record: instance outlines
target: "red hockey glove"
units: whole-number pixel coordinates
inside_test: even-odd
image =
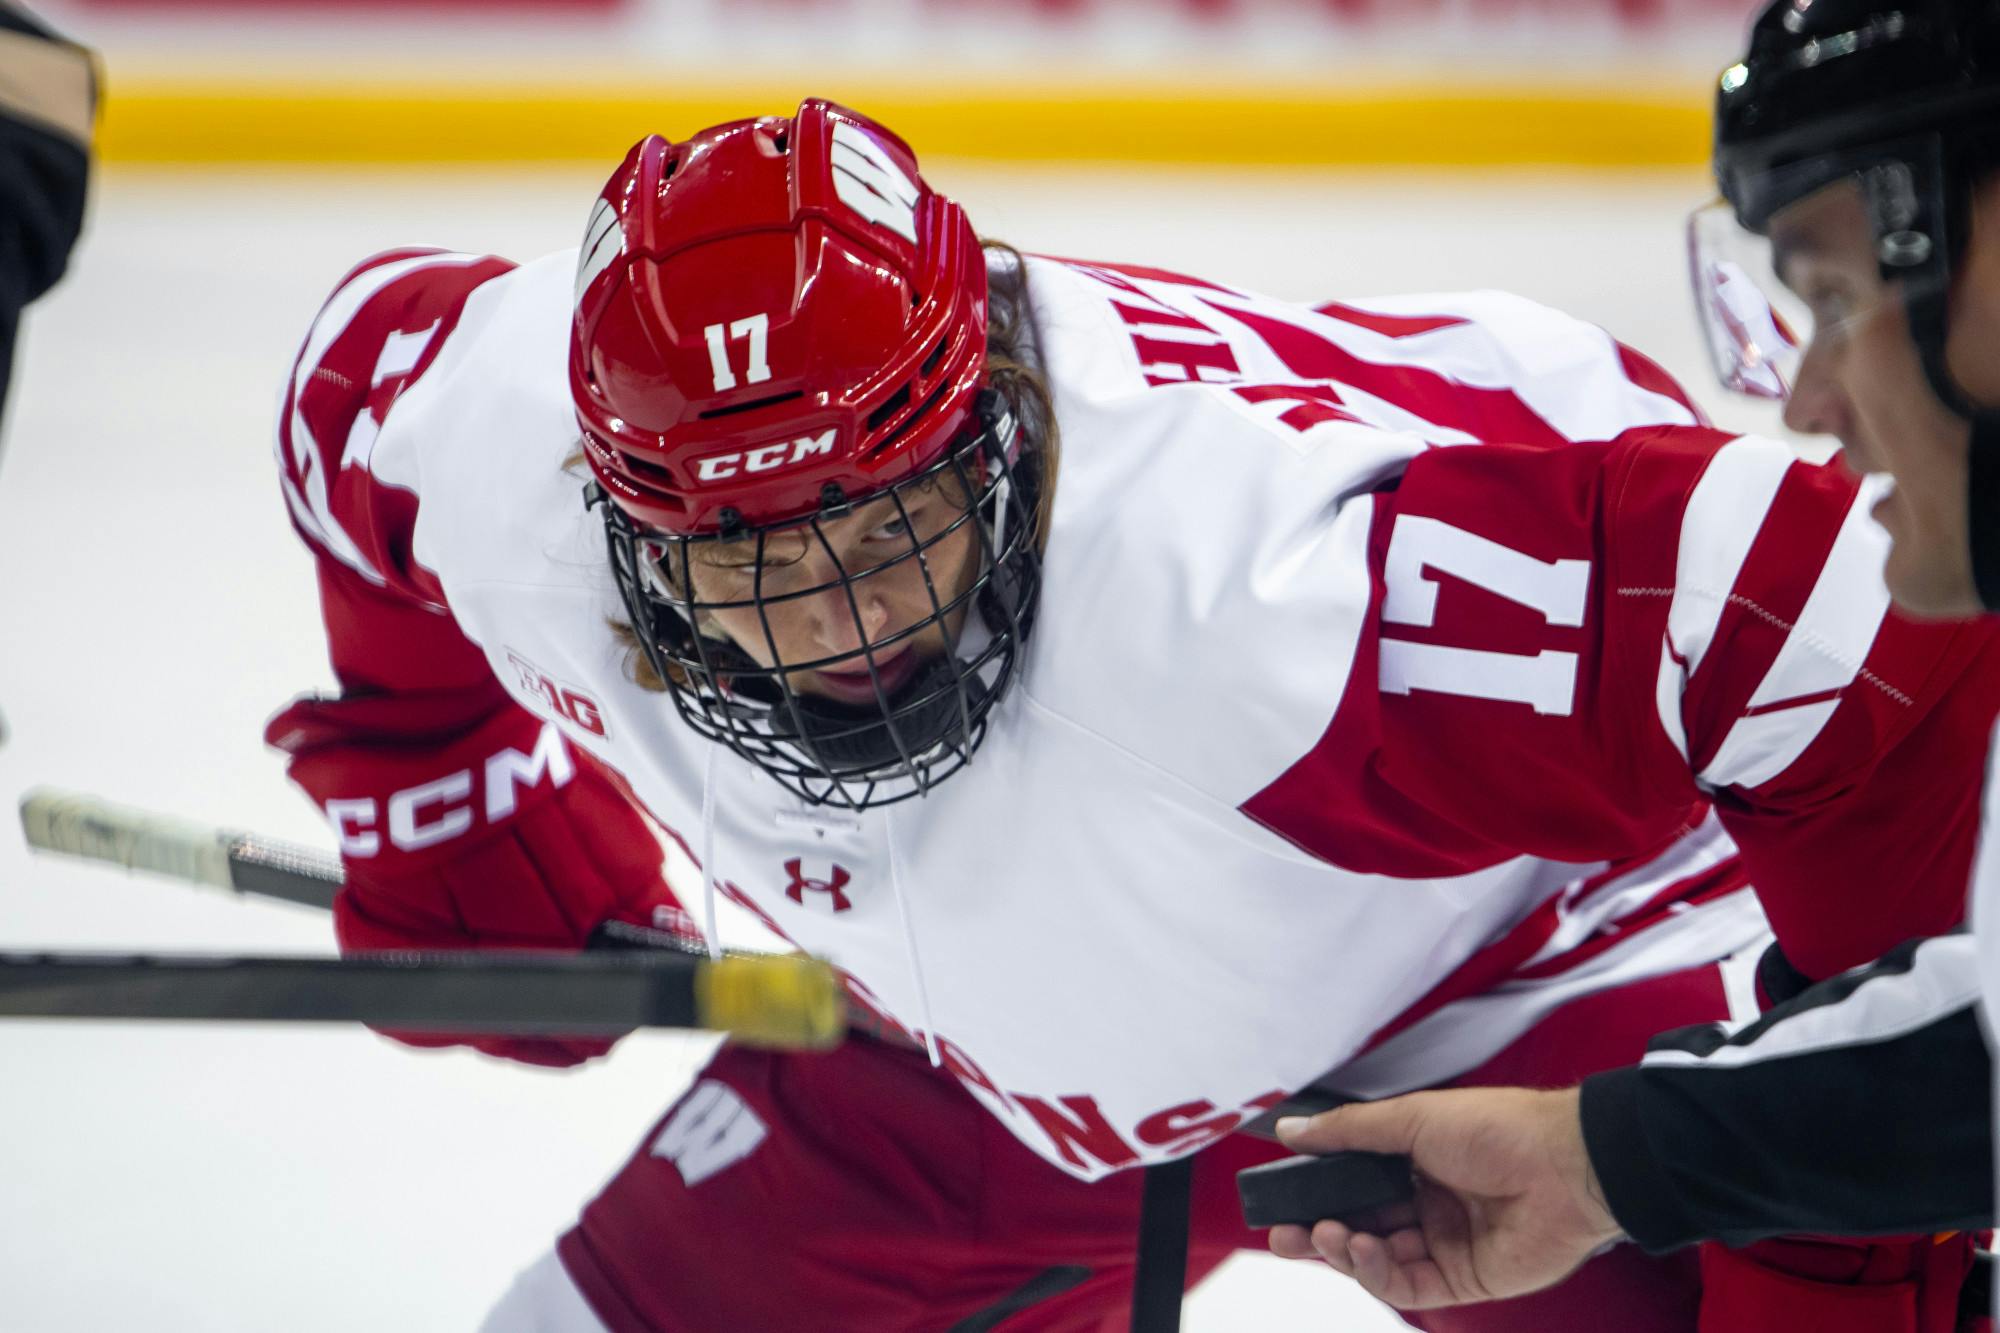
[[[341,950],[580,949],[597,925],[613,919],[690,934],[689,920],[663,879],[663,851],[648,822],[609,775],[538,719],[511,705],[444,739],[410,737],[407,719],[423,715],[413,697],[297,702],[272,721],[266,739],[293,754],[290,775],[324,811],[340,839],[347,880],[333,907]],[[416,1046],[470,1045],[487,1053],[543,1065],[567,1066],[607,1052],[614,1040],[395,1033],[387,1034]]]

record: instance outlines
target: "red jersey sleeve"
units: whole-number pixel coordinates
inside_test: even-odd
[[[613,918],[690,934],[691,925],[663,880],[661,845],[618,781],[540,719],[516,705],[454,621],[438,581],[412,554],[419,496],[414,486],[376,475],[373,448],[399,397],[432,364],[478,286],[512,269],[506,261],[430,251],[397,251],[367,261],[342,281],[310,330],[288,389],[277,440],[282,483],[295,525],[313,552],[338,697],[298,699],[272,719],[265,739],[290,755],[289,774],[323,810],[339,841],[347,880],[335,903],[335,927],[343,949],[578,948],[599,924]],[[479,1049],[536,1063],[568,1064],[608,1049],[608,1041],[464,1038]],[[453,1044],[452,1037],[403,1037],[417,1045]]]
[[[1522,853],[1577,862],[1641,855],[1693,825],[1712,803],[1731,832],[1789,958],[1815,977],[1865,962],[1912,936],[1948,931],[1962,918],[1987,731],[2000,700],[2000,660],[1988,625],[1917,623],[1891,611],[1879,576],[1886,543],[1852,477],[1836,464],[1812,465],[1774,442],[1693,428],[1651,427],[1600,445],[1437,448],[1415,459],[1396,487],[1372,497],[1373,615],[1345,699],[1315,749],[1244,809],[1310,851],[1348,865],[1398,874],[1451,874]]]

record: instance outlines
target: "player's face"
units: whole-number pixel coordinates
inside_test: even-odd
[[[965,594],[979,571],[980,544],[957,485],[946,477],[906,491],[900,509],[891,497],[879,497],[843,517],[767,535],[760,551],[749,541],[711,546],[690,562],[696,601],[727,604],[705,612],[709,622],[764,668],[791,667],[784,675],[792,690],[852,705],[876,704],[878,682],[883,695],[893,695],[925,661],[951,650],[964,616],[964,606],[943,610]]]
[[[1810,308],[1812,329],[1784,414],[1791,429],[1838,437],[1846,463],[1860,474],[1887,474],[1895,487],[1872,511],[1894,542],[1884,571],[1888,589],[1901,607],[1919,615],[1946,617],[1974,615],[1980,608],[1972,575],[1967,513],[1969,424],[1946,408],[1932,390],[1911,332],[1902,293],[1882,278],[1872,223],[1859,182],[1842,180],[1776,213],[1770,227],[1774,263],[1783,282]]]

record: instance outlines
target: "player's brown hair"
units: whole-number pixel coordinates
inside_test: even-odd
[[[1046,551],[1060,456],[1059,434],[1048,383],[1034,352],[1034,335],[1030,322],[1026,266],[1018,249],[999,241],[982,241],[990,256],[998,255],[1000,263],[989,262],[988,341],[984,365],[987,384],[1001,394],[1018,424],[1021,460],[1031,461],[1040,473],[1033,540],[1038,553]],[[632,625],[614,617],[608,625],[625,651],[625,674],[644,689],[662,693],[668,687],[653,668]],[[568,469],[582,465],[585,458],[579,449],[564,462]]]

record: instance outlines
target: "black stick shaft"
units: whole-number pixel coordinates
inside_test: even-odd
[[[688,1028],[705,1026],[694,988],[704,961],[673,954],[567,956],[409,953],[331,958],[172,956],[0,952],[0,1016],[180,1020],[247,1020],[277,1022],[363,1022],[419,1031],[498,1032],[529,1035],[614,1033],[642,1026]]]
[[[844,1033],[844,1006],[837,974],[823,962],[796,956],[735,952],[714,960],[668,932],[607,920],[592,933],[583,955],[512,953],[352,955],[344,959],[0,953],[0,1016],[360,1022],[409,1031],[498,1032],[528,1035],[614,1033],[641,1026],[701,1028],[729,1032],[742,1042],[796,1049],[827,1049]],[[106,802],[87,795],[43,789],[29,792],[20,803],[24,834],[31,847],[327,910],[344,879],[340,861],[324,852]]]
[[[298,845],[251,835],[236,835],[226,847],[232,887],[239,893],[280,900],[331,911],[333,899],[345,880],[339,859]]]
[[[735,956],[715,960],[655,949],[577,954],[481,953],[466,954],[386,953],[341,958],[0,952],[0,1017],[366,1023],[395,1030],[530,1035],[615,1034],[638,1027],[689,1028],[729,1032],[741,1042],[792,1049],[825,1049],[838,1044],[845,1027],[839,979],[826,963],[801,956]]]

